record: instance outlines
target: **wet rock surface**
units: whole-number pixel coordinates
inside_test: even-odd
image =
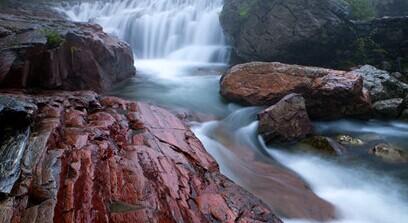
[[[365,115],[370,111],[371,105],[369,96],[363,87],[363,79],[356,73],[312,67],[275,63],[253,62],[234,66],[222,77],[221,84],[221,93],[226,99],[251,105],[263,105],[270,106],[277,102],[286,95],[292,93],[297,93],[302,95],[306,101],[307,112],[312,119],[332,119],[347,116],[361,116]]]
[[[261,61],[276,61],[285,63],[328,67],[346,69],[359,65],[368,63],[378,66],[385,64],[386,69],[407,73],[406,59],[408,52],[408,44],[406,40],[408,35],[408,17],[379,18],[368,21],[352,21],[352,7],[344,1],[334,0],[323,1],[319,0],[289,0],[285,1],[279,0],[260,1],[246,0],[226,0],[221,15],[221,24],[233,47],[238,62]],[[391,15],[389,12],[385,12],[390,5],[405,7],[404,3],[382,4],[385,0],[378,4],[381,12]]]
[[[19,177],[20,171],[20,165],[23,154],[28,143],[28,139],[30,132],[30,125],[37,109],[35,105],[31,103],[17,100],[11,97],[0,96],[0,193],[6,194],[10,193],[15,183]]]
[[[305,149],[306,151],[310,151],[317,152],[322,154],[331,155],[341,155],[347,152],[347,150],[345,147],[338,143],[334,140],[328,137],[322,136],[314,136],[301,140],[300,145],[306,146],[302,149]]]
[[[125,43],[104,33],[101,27],[95,24],[87,24],[70,22],[62,19],[50,9],[37,11],[45,13],[33,13],[32,10],[15,9],[0,12],[0,88],[31,88],[76,90],[89,89],[100,91],[109,90],[114,84],[131,77],[136,73],[133,64],[133,55],[129,46]]]
[[[258,114],[259,124],[258,133],[262,135],[266,143],[277,143],[294,142],[303,138],[310,134],[312,131],[313,127],[306,110],[305,101],[301,95],[297,94],[289,94],[277,103]]]
[[[380,143],[382,144],[375,145],[374,148],[370,149],[369,152],[370,154],[374,155],[387,162],[394,163],[408,163],[408,154],[404,151],[392,145],[384,143]]]
[[[45,92],[33,94],[25,94],[17,92],[8,92],[0,94],[14,97],[21,101],[29,102],[38,106],[38,114],[34,119],[26,148],[21,160],[21,172],[10,193],[0,198],[0,222],[215,222],[281,222],[264,203],[220,174],[218,166],[214,160],[204,149],[200,142],[188,128],[172,114],[162,109],[146,104],[127,101],[113,97],[99,97],[94,92]]]
[[[376,117],[381,118],[404,118],[403,110],[408,109],[407,99],[403,99],[408,96],[408,84],[401,81],[392,76],[388,71],[381,70],[369,65],[365,65],[354,71],[362,77],[364,81],[364,86],[368,91],[372,100],[373,104],[373,109]]]

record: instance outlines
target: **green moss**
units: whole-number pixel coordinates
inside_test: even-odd
[[[376,14],[376,10],[374,4],[372,0],[344,0],[350,4],[352,11],[352,15],[353,19],[360,20],[368,20],[374,18]]]
[[[257,0],[253,0],[251,1],[246,1],[241,4],[238,10],[238,12],[239,16],[245,18],[249,16],[251,11],[252,11],[253,7],[255,7],[255,6],[258,2]]]
[[[55,48],[60,46],[64,41],[63,37],[57,32],[58,31],[48,29],[44,29],[43,31],[42,29],[43,36],[44,34],[47,39],[47,46],[50,48]]]

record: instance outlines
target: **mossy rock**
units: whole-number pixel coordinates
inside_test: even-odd
[[[339,155],[345,153],[346,149],[335,141],[330,138],[322,136],[312,136],[301,141],[299,145],[300,146],[305,150],[318,152],[330,155]]]
[[[353,137],[349,135],[339,135],[336,137],[336,141],[341,144],[344,145],[348,145],[359,146],[364,145],[364,143],[361,139]]]

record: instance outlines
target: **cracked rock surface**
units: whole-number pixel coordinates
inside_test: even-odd
[[[21,172],[11,191],[2,195],[0,199],[0,222],[175,222],[281,222],[264,203],[229,180],[220,173],[217,163],[204,149],[201,143],[189,129],[175,116],[163,109],[146,104],[128,101],[113,97],[101,97],[90,91],[70,92],[44,92],[33,94],[26,94],[9,91],[0,95],[36,105],[39,111],[33,120],[25,151],[21,158]]]

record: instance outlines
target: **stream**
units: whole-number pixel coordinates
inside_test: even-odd
[[[354,223],[394,223],[408,221],[408,174],[405,166],[390,164],[371,157],[366,154],[371,144],[352,149],[352,155],[344,157],[327,157],[284,148],[266,147],[256,132],[257,127],[256,114],[263,108],[253,107],[244,107],[224,101],[219,94],[219,82],[222,72],[228,68],[230,48],[227,44],[218,19],[223,4],[222,0],[120,0],[116,1],[96,1],[88,3],[67,4],[57,8],[72,20],[85,22],[90,21],[100,24],[105,31],[128,42],[134,51],[137,77],[117,86],[111,94],[129,99],[145,101],[165,107],[174,109],[183,108],[192,111],[217,117],[217,120],[203,123],[192,123],[193,130],[202,142],[207,150],[218,161],[222,173],[269,204],[268,197],[273,195],[268,186],[268,175],[258,171],[258,166],[248,161],[255,160],[267,165],[282,165],[300,175],[318,196],[330,202],[335,206],[338,218],[331,222]],[[348,134],[365,139],[386,141],[408,150],[408,123],[397,122],[342,120],[330,122],[314,122],[315,129],[320,135],[333,136],[340,134]],[[286,222],[310,222],[302,219],[282,219]],[[234,145],[240,145],[240,149],[245,151],[238,151]],[[250,158],[244,154],[251,154]]]

